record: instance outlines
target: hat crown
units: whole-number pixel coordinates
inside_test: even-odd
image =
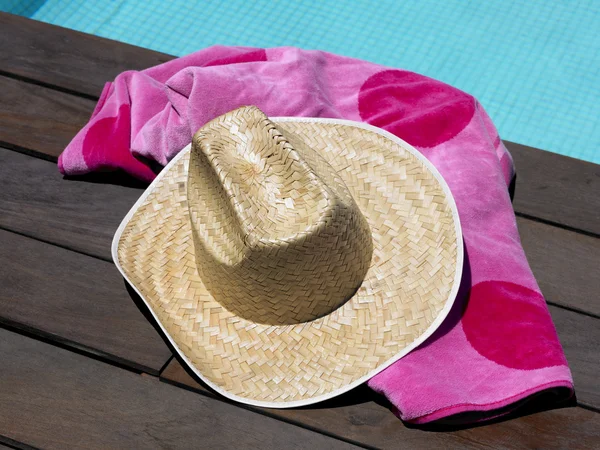
[[[211,121],[197,132],[193,140],[188,173],[188,203],[198,271],[208,290],[226,309],[252,322],[279,325],[306,322],[330,313],[347,301],[359,288],[370,265],[372,253],[372,240],[368,224],[342,180],[325,160],[301,140],[280,130],[257,107],[243,107]]]

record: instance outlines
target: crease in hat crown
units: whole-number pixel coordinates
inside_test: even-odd
[[[346,302],[359,288],[370,266],[373,248],[371,233],[368,224],[345,184],[335,171],[310,145],[292,136],[287,136],[256,107],[242,107],[217,118],[203,126],[193,137],[188,173],[187,196],[197,268],[202,281],[211,294],[223,307],[244,319],[257,323],[280,325],[307,322],[331,313]]]

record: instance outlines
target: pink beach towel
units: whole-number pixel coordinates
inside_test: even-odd
[[[294,48],[257,49],[215,46],[140,72],[124,72],[106,86],[89,123],[77,135],[59,158],[60,172],[69,175],[119,169],[150,183],[155,172],[191,141],[194,132],[212,118],[243,105],[257,105],[269,116],[306,116],[341,118],[366,122],[389,131],[415,146],[436,166],[446,180],[456,200],[463,229],[466,255],[462,287],[450,317],[426,343],[367,382],[371,388],[387,397],[403,420],[423,424],[461,413],[465,421],[482,420],[503,414],[533,394],[552,389],[571,395],[573,387],[571,374],[543,297],[527,263],[520,241],[507,188],[513,176],[512,160],[485,111],[473,97],[450,86],[418,74],[317,51],[305,51]]]

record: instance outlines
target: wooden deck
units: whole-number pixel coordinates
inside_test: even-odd
[[[116,227],[143,190],[138,186],[107,183],[95,175],[82,180],[64,180],[55,168],[57,156],[89,117],[105,81],[113,79],[120,71],[147,67],[169,60],[171,56],[1,13],[0,24],[0,283],[0,448],[193,448],[349,448],[355,446],[369,448],[599,448],[600,436],[600,166],[507,142],[514,157],[518,173],[514,203],[523,245],[548,304],[576,381],[577,403],[561,409],[544,411],[543,400],[512,418],[479,427],[422,429],[406,426],[389,411],[384,401],[364,387],[318,406],[289,410],[273,410],[238,406],[204,389],[182,368],[149,319],[140,301],[131,294],[111,261],[110,243]]]

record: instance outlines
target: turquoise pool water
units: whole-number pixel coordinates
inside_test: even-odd
[[[264,47],[287,45],[324,50],[418,72],[451,84],[476,96],[494,120],[503,138],[600,164],[600,0],[422,0],[418,1],[380,0],[295,1],[257,0],[200,1],[186,0],[121,0],[105,1],[63,0],[0,0],[0,9],[43,21],[177,55],[182,55],[213,44],[242,45]]]

